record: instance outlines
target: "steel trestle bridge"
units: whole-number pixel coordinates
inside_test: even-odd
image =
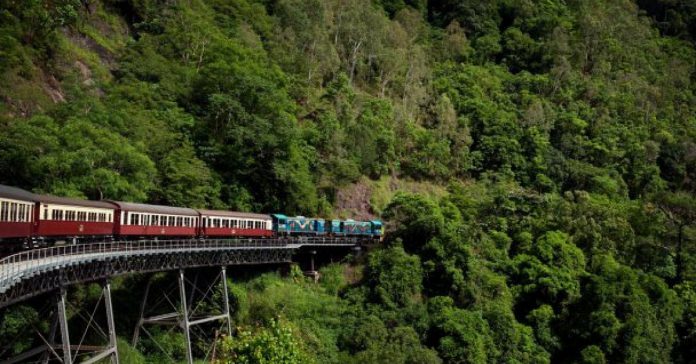
[[[173,322],[184,331],[187,347],[186,354],[188,363],[194,362],[191,347],[190,328],[197,324],[218,320],[226,321],[227,333],[231,332],[231,321],[226,293],[219,313],[204,317],[193,318],[189,311],[192,302],[193,292],[186,293],[187,283],[185,269],[204,267],[221,267],[221,272],[217,279],[225,293],[227,291],[225,266],[291,263],[295,253],[301,248],[318,249],[325,247],[343,247],[359,249],[366,241],[359,238],[337,237],[304,237],[296,238],[205,240],[148,240],[103,242],[87,244],[66,245],[27,251],[0,259],[0,309],[41,294],[57,292],[54,323],[48,338],[40,337],[45,345],[4,361],[0,358],[0,363],[17,363],[43,354],[41,362],[58,361],[67,364],[78,363],[76,356],[81,348],[71,345],[66,313],[66,287],[79,283],[101,282],[103,290],[100,300],[104,302],[107,329],[103,331],[107,345],[94,347],[88,359],[79,362],[89,364],[111,357],[111,363],[119,363],[118,357],[109,279],[115,276],[133,273],[147,273],[179,270],[177,277],[180,303],[175,312],[151,318],[144,317],[148,296],[149,284],[142,303],[140,322],[134,335],[133,344],[137,342],[139,330],[145,330],[143,324],[169,324]],[[60,334],[60,345],[56,343],[56,336]]]

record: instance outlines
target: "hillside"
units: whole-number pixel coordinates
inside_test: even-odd
[[[381,363],[606,362],[692,362],[696,343],[696,8],[689,1],[567,0],[5,0],[0,5],[0,183],[63,196],[112,199],[248,211],[385,219],[388,237],[383,247],[356,263],[326,267],[333,280],[318,287],[271,275],[251,278],[234,291],[240,298],[273,291],[238,322],[242,325],[262,324],[259,332],[249,329],[250,340],[287,331],[294,341],[287,346],[297,361]],[[277,322],[264,313],[290,306]],[[274,298],[285,293],[296,299],[285,306]],[[0,337],[14,333],[3,320]],[[311,299],[324,301],[323,309],[303,302]],[[341,270],[358,274],[357,278],[340,275]],[[308,319],[320,311],[326,320]]]

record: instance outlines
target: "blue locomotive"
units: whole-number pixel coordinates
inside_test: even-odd
[[[362,237],[378,239],[382,236],[382,222],[378,220],[369,221],[341,220],[336,219],[326,220],[319,218],[309,218],[302,216],[289,217],[282,214],[272,214],[272,226],[274,233],[278,236],[343,236]]]

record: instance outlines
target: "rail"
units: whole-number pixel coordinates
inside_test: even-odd
[[[360,244],[360,238],[325,238],[303,237],[301,238],[253,239],[231,239],[213,240],[209,239],[201,240],[192,239],[188,240],[149,240],[105,242],[56,246],[47,248],[31,250],[8,256],[0,260],[0,290],[20,279],[26,273],[53,266],[71,264],[78,262],[90,261],[112,257],[123,257],[143,254],[180,253],[209,251],[214,250],[280,248],[298,248],[302,246],[348,246]]]

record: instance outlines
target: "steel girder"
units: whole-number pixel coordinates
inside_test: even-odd
[[[202,267],[290,263],[295,249],[288,247],[267,247],[265,248],[255,248],[176,253],[170,253],[161,251],[133,256],[115,256],[62,267],[35,273],[33,276],[23,279],[0,296],[0,309],[34,296],[56,290],[73,284],[90,282],[115,276],[132,273],[145,273]]]

